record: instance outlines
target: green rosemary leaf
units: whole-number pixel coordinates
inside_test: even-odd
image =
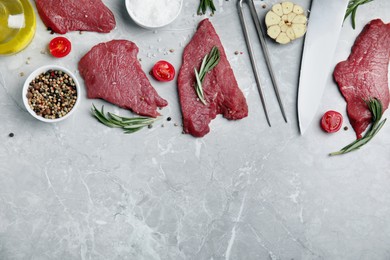
[[[92,111],[93,115],[103,124],[109,127],[119,127],[115,124],[114,124],[107,119],[104,114],[104,106],[103,106],[101,111],[100,111],[94,106],[93,105]]]
[[[102,112],[100,111],[93,105],[93,108],[91,110],[93,113],[95,115],[102,118],[103,119],[105,119],[104,112],[104,106],[102,106]]]
[[[109,112],[108,111],[108,116],[109,114],[110,118],[118,122],[123,122],[123,119],[121,117]]]
[[[109,112],[106,114],[108,115],[107,119],[113,124],[118,125],[116,126],[120,128],[126,125],[126,123],[124,123],[120,117],[116,115]]]
[[[201,80],[199,74],[196,69],[194,69],[196,81],[195,87],[196,93],[200,101],[205,105],[207,105],[207,102],[205,100],[202,85]]]
[[[200,0],[200,3],[198,7],[197,14],[199,15],[206,14],[207,8],[210,8],[212,16],[216,10],[215,6],[213,2],[213,0]]]
[[[216,10],[215,6],[213,2],[213,0],[209,0],[209,4],[211,11],[212,9],[212,13],[213,15]]]
[[[220,54],[219,50],[215,45],[211,50],[209,54],[205,55],[205,56],[202,61],[199,72],[194,67],[196,83],[195,86],[195,90],[198,97],[201,102],[206,105],[207,104],[204,95],[202,84],[207,73],[213,69],[219,62],[220,58]]]
[[[217,57],[215,55],[217,54],[219,50],[218,49],[215,45],[210,52],[210,54],[209,58],[211,59]]]
[[[198,8],[197,13],[199,15],[201,15],[201,11],[202,5],[203,0],[201,0]]]
[[[136,128],[127,130],[124,131],[125,134],[129,134],[134,133],[142,129],[144,127],[138,127],[140,128]]]
[[[211,70],[219,63],[220,57],[219,53],[218,48],[214,47],[213,48],[207,61],[206,64],[207,67],[205,69],[206,71],[210,71]]]
[[[124,130],[129,130],[141,127],[149,126],[150,124],[151,123],[147,123],[141,122],[143,123],[134,124],[130,124],[123,127]]]
[[[148,117],[135,117],[131,118],[123,117],[117,115],[109,112],[107,112],[107,117],[104,111],[104,107],[103,105],[100,111],[93,105],[92,109],[91,110],[94,117],[100,122],[105,125],[109,127],[116,128],[120,128],[124,130],[124,133],[132,133],[137,131],[145,127],[150,125],[155,122],[156,118]]]
[[[330,156],[339,155],[351,152],[359,149],[366,144],[378,133],[385,123],[387,119],[381,120],[383,112],[383,108],[382,104],[380,100],[374,98],[366,102],[369,109],[372,115],[372,118],[373,122],[371,126],[371,127],[362,138],[356,140],[350,144],[342,148],[340,151],[331,153],[329,154]]]
[[[366,4],[373,1],[374,0],[350,0],[348,4],[348,5],[345,16],[344,15],[344,20],[349,16],[351,15],[352,28],[355,29],[356,25],[355,19],[356,21],[356,16],[357,10],[360,5]]]
[[[383,126],[387,120],[387,118],[386,118],[380,122],[377,126],[378,127],[375,127],[371,134],[372,137],[376,135]]]
[[[135,118],[132,120],[130,120],[122,121],[128,125],[135,125],[139,124],[148,125],[153,123],[156,119],[154,118],[145,118],[147,119],[139,118]]]
[[[199,75],[199,77],[201,80],[202,81],[205,74],[204,75],[205,70],[205,66],[207,61],[208,55],[209,54],[207,54],[202,61],[201,66],[199,71],[202,72],[202,75]]]
[[[202,11],[203,14],[205,14],[207,9],[207,0],[203,0]]]
[[[111,116],[116,120],[124,124],[136,124],[140,122],[152,122],[156,119],[153,118],[147,117],[132,117],[134,118],[123,117],[113,114],[110,113],[110,117]]]
[[[154,120],[154,118],[141,116],[137,117],[131,117],[133,118],[126,117],[115,115],[115,116],[123,122],[126,123],[134,122],[139,121],[150,120]]]
[[[357,8],[353,10],[351,14],[351,16],[352,28],[355,29],[356,27],[356,16]]]

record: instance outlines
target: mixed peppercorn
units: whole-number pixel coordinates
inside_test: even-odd
[[[27,92],[27,97],[29,105],[34,112],[39,116],[41,116],[47,119],[52,119],[61,118],[71,111],[77,100],[77,92],[76,85],[72,77],[60,70],[49,70],[39,75],[30,82]]]

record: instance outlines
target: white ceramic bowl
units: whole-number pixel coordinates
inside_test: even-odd
[[[152,24],[148,24],[147,21],[144,21],[138,17],[137,16],[134,11],[131,5],[131,0],[126,0],[125,2],[127,11],[134,22],[138,25],[146,29],[156,29],[161,28],[168,25],[174,21],[179,16],[182,9],[183,4],[183,0],[180,0],[180,6],[178,10],[163,23],[155,24],[157,23]],[[162,15],[164,11],[165,10],[161,10]],[[158,0],[153,0],[156,1],[160,1]]]
[[[44,122],[51,123],[55,123],[64,120],[70,116],[76,109],[80,101],[80,85],[75,75],[69,70],[68,69],[61,66],[55,65],[46,65],[37,69],[30,74],[27,78],[24,84],[22,92],[22,97],[25,107],[30,114],[37,119]],[[77,96],[76,102],[71,110],[65,115],[59,118],[53,119],[48,119],[38,115],[35,113],[28,103],[27,93],[29,85],[33,79],[39,75],[48,71],[50,70],[57,70],[62,71],[69,75],[73,80],[76,86]]]

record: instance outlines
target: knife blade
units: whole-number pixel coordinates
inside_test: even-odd
[[[299,81],[298,96],[298,109],[299,129],[302,136],[310,125],[314,118],[319,107],[326,83],[331,70],[331,66],[341,30],[345,14],[349,0],[312,0],[307,30],[304,43]]]

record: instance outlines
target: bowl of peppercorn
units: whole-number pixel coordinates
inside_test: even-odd
[[[44,122],[53,123],[61,121],[69,117],[75,110],[80,100],[80,86],[74,74],[66,68],[56,65],[47,65],[34,70],[26,80],[23,87],[23,102],[28,112],[37,119]]]

